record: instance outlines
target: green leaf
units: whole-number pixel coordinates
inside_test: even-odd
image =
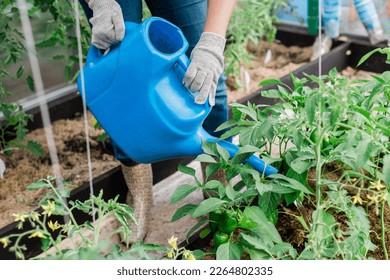
[[[271,244],[266,242],[267,239],[263,239],[247,235],[248,234],[241,234],[242,239],[250,245],[250,247],[254,248],[258,250],[261,250],[268,253],[270,256],[271,254],[269,251],[273,245],[271,242]]]
[[[331,109],[330,120],[330,124],[332,127],[338,122],[343,111],[342,110],[342,105],[340,104],[334,104],[332,110]]]
[[[223,184],[220,181],[216,180],[211,180],[207,182],[206,182],[203,187],[203,189],[217,189],[221,187],[222,186],[223,188]]]
[[[211,233],[211,229],[209,227],[205,229],[200,232],[199,237],[202,239],[209,235]]]
[[[217,172],[220,166],[220,164],[218,163],[214,163],[216,164],[211,164],[206,166],[205,171],[206,179],[207,181],[210,177],[211,176]]]
[[[271,217],[269,216],[275,211],[281,202],[282,199],[282,195],[277,193],[269,192],[267,192],[260,196],[259,197],[259,206],[263,211],[267,217]]]
[[[35,182],[27,186],[26,189],[30,190],[43,189],[52,187],[48,184],[45,180],[41,180],[36,182]]]
[[[127,236],[130,236],[130,229],[132,228],[132,224],[131,226],[128,221],[124,216],[123,214],[116,211],[114,211],[114,215],[119,222],[123,227]]]
[[[360,232],[364,232],[368,235],[370,231],[370,221],[368,217],[367,213],[364,208],[360,206],[358,207],[354,206],[351,206],[351,212],[353,213],[351,221],[353,222],[353,225],[357,227]],[[329,221],[332,222],[332,221],[333,220]]]
[[[65,65],[64,69],[64,73],[65,81],[70,81],[71,74],[72,70],[70,65]]]
[[[188,238],[192,236],[191,235],[201,227],[207,223],[208,223],[209,220],[208,217],[202,217],[188,232],[186,238],[188,242]]]
[[[197,249],[197,250],[192,251],[192,253],[196,260],[200,260],[207,254],[201,250]]]
[[[228,184],[226,188],[226,194],[229,199],[233,201],[237,198],[236,197],[241,193],[235,191],[231,185],[232,184]]]
[[[217,149],[220,156],[226,161],[228,161],[230,157],[230,153],[224,148],[217,143]]]
[[[305,109],[308,120],[310,125],[312,125],[315,119],[315,117],[317,106],[319,100],[319,96],[318,94],[314,94],[307,98],[304,109]]]
[[[237,123],[237,121],[233,119],[231,119],[227,121],[222,124],[215,129],[215,132],[221,131],[231,127],[233,125]]]
[[[254,126],[242,129],[240,133],[239,132],[239,137],[241,145],[245,146],[246,145],[256,144],[259,140],[263,134],[262,128],[261,128],[260,124],[257,124]]]
[[[55,45],[58,41],[58,39],[54,37],[51,37],[36,44],[36,47],[41,47],[39,48],[47,47],[51,47]]]
[[[209,198],[201,202],[195,210],[192,216],[195,218],[203,215],[213,211],[220,208],[222,205],[227,204],[227,202],[223,200],[221,200],[217,198],[211,197],[213,198]]]
[[[109,139],[109,137],[107,133],[102,133],[102,134],[98,136],[97,141],[100,142],[104,142],[104,141]]]
[[[186,204],[177,209],[173,216],[172,215],[171,222],[174,222],[189,214],[191,214],[192,215],[195,209],[196,209],[198,205],[192,204]]]
[[[370,76],[379,82],[383,84],[384,84],[387,82],[379,76],[372,74],[370,74]]]
[[[251,219],[256,223],[257,223],[266,236],[268,238],[274,242],[275,243],[282,243],[282,240],[278,232],[273,223],[269,222],[267,218],[263,211],[259,207],[255,206],[249,206],[251,207],[246,207],[244,210],[244,215]]]
[[[245,147],[240,147],[237,153],[236,154],[236,155],[245,154],[252,154],[256,152],[260,152],[260,149],[254,146],[248,145],[243,146]]]
[[[295,190],[310,194],[314,194],[313,190],[307,188],[295,179],[289,178],[281,174],[273,174],[268,177],[275,179],[278,179],[278,182],[282,184],[282,186],[290,187],[291,188]]]
[[[95,229],[93,225],[90,221],[86,221],[83,225],[84,227],[90,230],[94,231]]]
[[[294,179],[301,183],[301,184],[306,185],[307,185],[308,181],[308,172],[299,173],[295,172],[292,168],[290,168],[287,170],[286,177]]]
[[[271,254],[277,256],[278,259],[282,258],[283,256],[287,254],[293,258],[297,258],[295,257],[299,254],[297,252],[291,244],[284,242],[283,243],[277,244],[271,248]]]
[[[363,56],[359,61],[357,65],[358,68],[362,63],[363,63],[371,56],[375,53],[379,51],[380,49],[381,48],[377,48],[373,50]]]
[[[198,155],[195,160],[201,162],[212,163],[216,163],[216,162],[215,158],[207,154],[200,154],[202,155]]]
[[[190,176],[195,177],[196,172],[195,169],[189,167],[184,165],[179,165],[178,168],[179,171],[185,174],[192,175]]]
[[[301,158],[296,158],[296,159],[292,161],[290,165],[291,167],[296,173],[301,174],[302,174],[308,171],[311,167],[315,166],[315,162],[311,160],[304,160]]]
[[[222,134],[219,138],[221,140],[223,140],[234,136],[238,134],[239,134],[239,133],[242,129],[242,127],[235,127],[233,128],[228,130]]]
[[[63,198],[69,198],[70,196],[70,191],[69,189],[61,188],[62,189],[58,189],[57,191],[59,195]]]
[[[33,78],[29,75],[26,77],[27,84],[29,88],[31,91],[35,91],[35,86]]]
[[[274,89],[269,89],[271,90],[264,90],[260,91],[261,96],[268,98],[282,98],[282,96],[278,90]]]
[[[63,55],[56,55],[52,57],[52,60],[61,60],[65,59],[65,56]]]
[[[275,85],[283,85],[282,81],[278,79],[272,78],[268,79],[266,79],[260,82],[259,85],[260,86]]]
[[[291,188],[276,184],[277,183],[267,183],[267,184],[257,181],[255,183],[256,189],[260,195],[262,195],[267,192],[272,192],[280,194],[288,194],[296,192],[292,189]]]
[[[390,185],[390,155],[385,155],[383,159],[383,179],[384,183],[388,186]]]
[[[24,67],[22,66],[21,65],[18,69],[16,74],[17,78],[19,78],[23,75],[24,71]]]
[[[356,112],[357,112],[363,116],[368,120],[371,120],[371,113],[365,110],[360,107],[356,106],[350,106],[350,108]]]
[[[267,253],[262,250],[252,249],[246,248],[245,250],[250,256],[250,260],[267,260],[271,259]]]
[[[179,186],[175,191],[171,199],[170,204],[174,204],[180,201],[186,197],[193,192],[197,190],[197,187],[186,184]]]
[[[41,241],[41,249],[44,253],[45,252],[50,248],[51,243],[51,239],[49,238],[42,238],[40,239]]]
[[[335,228],[335,220],[333,216],[325,211],[324,209],[318,209],[313,212],[312,217],[313,221],[317,222],[316,226],[312,228],[314,228],[313,234],[315,235],[315,239],[319,242],[324,242],[328,243],[331,242],[332,238],[332,233],[334,233]]]
[[[257,112],[254,108],[250,107],[249,108],[250,104],[247,105],[249,106],[243,106],[237,109],[240,111],[245,114],[253,120],[256,121],[257,119]]]
[[[219,260],[240,260],[243,252],[241,247],[239,245],[229,242],[220,245],[217,250],[216,255],[216,259]]]
[[[207,154],[211,155],[212,156],[218,156],[218,151],[215,142],[203,142],[202,147],[203,151]]]
[[[301,174],[300,174],[296,172],[291,168],[289,168],[286,174],[287,177],[292,178],[296,180],[302,184],[306,186],[308,183],[308,171],[304,172]],[[289,205],[295,201],[300,194],[302,192],[298,191],[295,191],[295,192],[283,195],[287,205]]]
[[[31,140],[28,140],[27,143],[27,149],[34,154],[40,157],[43,156],[42,144],[41,146],[41,144]]]

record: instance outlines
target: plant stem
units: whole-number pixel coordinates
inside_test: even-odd
[[[382,202],[381,205],[380,219],[381,225],[381,242],[384,254],[385,259],[387,260],[389,259],[388,256],[386,245],[386,231],[384,219],[384,216],[385,202]]]
[[[63,206],[68,214],[75,227],[78,229],[80,229],[80,228],[72,212],[68,206],[63,199],[61,195],[57,192],[56,188],[52,185],[50,181],[47,181],[51,188],[55,194],[59,199],[63,205]],[[86,238],[78,231],[78,234],[83,241],[86,242]]]
[[[317,143],[316,144],[315,149],[316,147],[316,201],[317,208],[318,210],[321,205],[322,201],[322,188],[321,175],[322,171],[321,152],[321,144],[322,139],[319,139],[321,140]]]

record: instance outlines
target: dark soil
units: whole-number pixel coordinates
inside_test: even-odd
[[[27,139],[35,141],[42,144],[44,155],[39,157],[23,149],[13,151],[11,155],[3,158],[7,169],[4,174],[4,179],[0,180],[0,228],[12,222],[14,218],[11,213],[17,213],[28,212],[36,208],[36,206],[45,190],[30,191],[26,191],[26,187],[33,182],[53,174],[50,163],[50,158],[43,129],[37,129],[28,134]],[[83,117],[79,116],[72,120],[60,120],[53,123],[52,127],[59,159],[61,166],[61,172],[63,179],[74,187],[80,186],[84,182],[88,181],[88,161],[86,153],[86,143]],[[110,170],[119,164],[111,154],[109,146],[106,143],[97,141],[98,136],[104,131],[94,129],[92,125],[93,118],[89,113],[90,128],[89,126],[92,170],[93,176],[98,176]]]
[[[228,94],[229,103],[236,102],[242,99],[246,96],[257,91],[259,88],[258,83],[265,79],[272,78],[280,78],[297,69],[310,61],[310,58],[312,54],[312,47],[299,47],[295,46],[287,47],[277,42],[270,44],[262,42],[257,45],[248,45],[248,51],[254,55],[255,59],[251,60],[250,64],[242,67],[241,76],[239,77],[228,77],[227,84],[230,90]],[[237,89],[235,79],[239,78],[243,86]],[[270,51],[271,55],[271,60],[266,62],[266,54]]]

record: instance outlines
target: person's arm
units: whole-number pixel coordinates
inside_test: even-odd
[[[227,28],[233,11],[237,0],[208,0],[208,10],[207,17],[204,29],[204,32],[210,32],[215,33],[224,37],[225,37]]]
[[[190,56],[191,62],[186,72],[183,82],[188,89],[194,92],[199,92],[194,101],[199,104],[204,104],[208,97],[210,106],[215,105],[215,98],[218,81],[224,70],[224,50],[226,41],[225,37],[227,29],[236,1],[234,0],[208,0],[208,9],[206,21],[203,32],[198,43],[197,43]]]

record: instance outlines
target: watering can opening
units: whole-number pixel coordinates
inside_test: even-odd
[[[182,35],[179,33],[179,29],[171,24],[165,21],[155,20],[150,23],[148,30],[148,33],[150,41],[154,48],[158,51],[165,54],[172,54],[177,52],[183,47],[184,43]]]

